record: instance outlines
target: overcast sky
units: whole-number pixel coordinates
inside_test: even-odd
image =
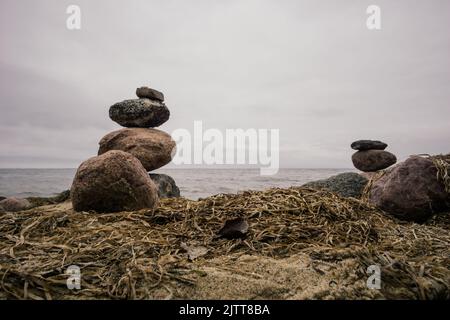
[[[77,167],[81,162],[97,153],[99,140],[107,133],[120,127],[108,118],[108,107],[116,102],[135,97],[135,87],[147,85],[164,92],[172,118],[160,128],[170,133],[177,128],[192,129],[194,120],[202,120],[205,128],[280,128],[281,167],[352,167],[350,143],[359,138],[381,139],[389,144],[388,149],[402,159],[413,153],[450,153],[450,1],[398,0],[394,1],[256,0],[115,1],[107,0],[72,1],[0,0],[0,167]],[[382,30],[372,32],[366,28],[366,9],[371,3],[381,7]],[[69,31],[66,27],[66,7],[71,4],[80,5],[82,15],[81,30]]]

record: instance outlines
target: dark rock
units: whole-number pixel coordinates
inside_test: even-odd
[[[352,161],[355,167],[361,171],[370,172],[381,170],[386,168],[396,163],[397,160],[395,155],[389,152],[382,150],[368,150],[364,151],[358,151],[352,155]]]
[[[64,202],[70,199],[70,190],[66,190],[55,196],[51,197],[27,197],[26,199],[31,203],[32,207],[35,207],[47,205],[56,204]]]
[[[130,154],[122,151],[110,151],[99,156],[91,158],[81,164],[76,173],[71,190],[71,197],[74,210],[79,211],[115,212],[137,210],[145,208],[155,208],[158,202],[157,190],[153,182],[139,160]]]
[[[159,198],[167,198],[180,197],[180,191],[175,182],[173,178],[167,175],[163,174],[157,174],[149,173],[150,177],[153,181],[155,184],[158,191],[158,194]]]
[[[169,163],[175,150],[176,145],[169,134],[166,133],[157,129],[129,128],[115,131],[108,134],[101,139],[98,154],[99,155],[111,150],[119,150],[127,152],[139,159],[147,171],[151,171],[161,167]]]
[[[0,196],[0,201],[4,200],[5,198],[6,200],[6,197]]]
[[[147,87],[144,86],[136,89],[136,95],[140,98],[147,98],[153,100],[164,101],[164,97],[163,93],[154,89]]]
[[[14,212],[26,210],[31,208],[31,203],[26,199],[22,199],[13,197],[9,197],[4,199],[0,201],[0,211],[10,212]]]
[[[246,235],[248,231],[248,226],[249,228],[247,221],[242,218],[238,218],[231,220],[227,220],[224,225],[219,231],[218,233],[219,237],[222,237],[227,239],[231,239],[244,238]]]
[[[53,200],[56,202],[54,203],[59,203],[64,202],[70,199],[70,190],[66,190],[62,192],[54,197],[53,196]]]
[[[383,210],[401,219],[419,222],[425,221],[435,213],[450,209],[450,194],[446,192],[443,183],[437,179],[437,170],[432,161],[426,158],[418,156],[414,156],[409,158],[405,161],[386,171],[384,175],[374,182],[369,194],[369,199],[371,203]]]
[[[386,143],[376,140],[357,140],[351,144],[351,148],[355,150],[363,151],[368,150],[383,150],[388,146]]]
[[[357,173],[351,172],[336,175],[326,179],[314,181],[305,184],[302,186],[315,189],[324,189],[335,193],[343,197],[352,197],[359,198],[362,194],[365,187],[368,181],[368,179],[364,177]]]
[[[109,115],[112,120],[125,127],[138,127],[142,128],[157,127],[166,122],[170,116],[170,112],[164,103],[159,101],[146,99],[134,99],[130,100],[126,100],[112,105],[109,110]]]

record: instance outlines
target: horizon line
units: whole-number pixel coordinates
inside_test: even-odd
[[[233,168],[227,167],[223,167],[217,166],[219,167],[188,167],[182,168],[176,167],[160,168],[150,171],[152,172],[164,169],[175,170],[211,170],[215,169],[226,170],[237,170],[248,169],[257,170],[261,167]],[[0,167],[0,170],[60,170],[73,169],[77,169],[77,167]],[[355,168],[343,167],[281,167],[278,169],[306,169],[315,170],[320,169],[327,170],[325,169],[344,170],[355,170]]]

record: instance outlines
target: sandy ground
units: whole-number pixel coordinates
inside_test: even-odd
[[[198,270],[205,273],[198,280],[195,286],[181,288],[177,294],[180,298],[191,299],[299,299],[357,299],[361,298],[370,299],[380,298],[384,297],[375,289],[368,289],[363,279],[359,279],[354,272],[352,276],[351,270],[357,270],[359,266],[353,259],[347,259],[334,264],[321,261],[315,261],[306,255],[297,255],[284,259],[276,259],[259,256],[243,255],[239,257],[223,257],[210,260]],[[173,292],[169,293],[173,296]]]

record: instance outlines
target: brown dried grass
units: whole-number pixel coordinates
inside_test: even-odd
[[[155,298],[155,292],[163,288],[170,292],[177,286],[194,286],[200,273],[198,268],[213,258],[234,254],[246,254],[282,258],[298,253],[305,253],[316,259],[333,262],[345,259],[342,252],[359,260],[360,269],[348,271],[366,279],[365,268],[371,264],[381,264],[383,274],[382,294],[386,298],[421,298],[426,299],[450,297],[450,239],[448,219],[437,220],[427,225],[400,222],[383,214],[363,201],[352,198],[342,198],[330,192],[302,188],[276,189],[263,191],[250,191],[235,195],[218,195],[196,201],[181,198],[163,199],[157,209],[105,214],[74,212],[69,204],[41,207],[22,212],[0,214],[0,297],[22,299],[149,299]],[[217,237],[217,232],[226,220],[242,216],[249,222],[249,235],[244,240],[226,240]],[[80,266],[82,274],[82,290],[69,292],[66,286],[66,268],[71,265]],[[188,259],[182,243],[188,243],[205,247],[209,252],[193,264]]]

